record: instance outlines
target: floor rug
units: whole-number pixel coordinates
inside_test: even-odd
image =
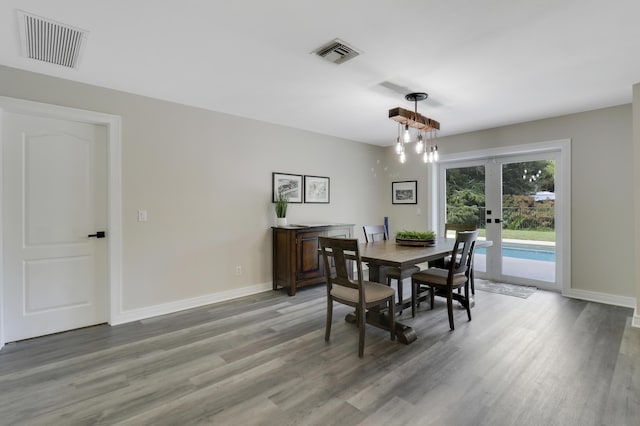
[[[526,286],[516,285],[476,279],[475,282],[475,289],[483,291],[507,295],[526,299],[538,289],[532,286]]]

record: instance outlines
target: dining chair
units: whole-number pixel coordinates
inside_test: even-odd
[[[393,288],[383,284],[363,280],[362,264],[357,239],[319,237],[319,245],[323,257],[327,281],[327,311],[325,335],[325,341],[329,341],[330,336],[334,301],[356,308],[357,323],[359,330],[359,358],[364,356],[365,324],[366,310],[375,307],[383,308],[388,304],[389,314],[389,328],[391,340],[395,340],[395,315],[394,311],[395,295]],[[348,259],[354,261],[357,269],[357,275],[355,279],[349,279]],[[333,258],[333,269],[331,264]]]
[[[428,292],[430,296],[430,308],[434,308],[434,295],[446,297],[450,328],[454,331],[453,306],[453,299],[458,300],[466,309],[469,321],[471,321],[471,316],[469,292],[470,269],[478,231],[462,231],[457,234],[452,253],[452,259],[460,259],[459,263],[452,261],[447,269],[434,267],[412,274],[412,316],[415,316],[417,299]],[[452,291],[464,287],[464,295]]]
[[[449,231],[455,231],[455,236],[457,236],[458,232],[465,231],[475,231],[477,228],[476,224],[469,223],[463,224],[457,224],[445,223],[444,237],[448,238]],[[473,267],[473,258],[472,263],[470,267],[470,286],[472,295],[475,295],[475,285]],[[444,258],[442,265],[437,265],[447,269],[449,265],[452,256],[448,256]]]
[[[411,277],[415,273],[420,271],[419,266],[412,266],[407,268],[385,267],[386,276],[388,285],[391,286],[393,280],[397,280],[397,285],[398,303],[400,307],[398,313],[402,314],[403,292],[403,280]],[[366,242],[372,242],[384,240],[388,240],[388,234],[384,225],[365,225],[363,228]]]
[[[445,223],[444,236],[444,238],[448,238],[449,231],[455,231],[455,235],[457,236],[457,233],[461,231],[475,231],[477,228],[476,224],[470,223],[463,224],[459,224]]]

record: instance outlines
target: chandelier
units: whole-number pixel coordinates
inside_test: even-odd
[[[400,163],[406,163],[405,144],[415,142],[415,150],[418,155],[422,154],[424,163],[438,162],[438,154],[436,140],[436,133],[440,128],[440,123],[432,119],[425,117],[417,112],[417,103],[426,99],[429,94],[422,92],[406,94],[405,99],[414,102],[414,112],[398,107],[389,110],[389,118],[398,123],[398,135],[396,145],[396,153],[399,155]],[[415,133],[415,137],[412,137],[410,129],[416,129]]]

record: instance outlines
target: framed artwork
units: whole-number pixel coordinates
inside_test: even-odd
[[[272,175],[272,202],[275,202],[278,194],[283,193],[288,199],[289,203],[302,203],[302,175],[298,175],[273,172]]]
[[[399,181],[397,182],[392,182],[392,204],[417,204],[417,181]]]
[[[330,203],[330,181],[329,177],[312,176],[304,175],[304,203]]]

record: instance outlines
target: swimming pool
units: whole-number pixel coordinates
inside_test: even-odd
[[[551,262],[555,262],[556,259],[554,246],[545,246],[504,243],[502,249],[502,253],[503,257],[507,257],[523,259],[544,261]],[[486,248],[480,248],[476,250],[476,254],[486,254]]]

